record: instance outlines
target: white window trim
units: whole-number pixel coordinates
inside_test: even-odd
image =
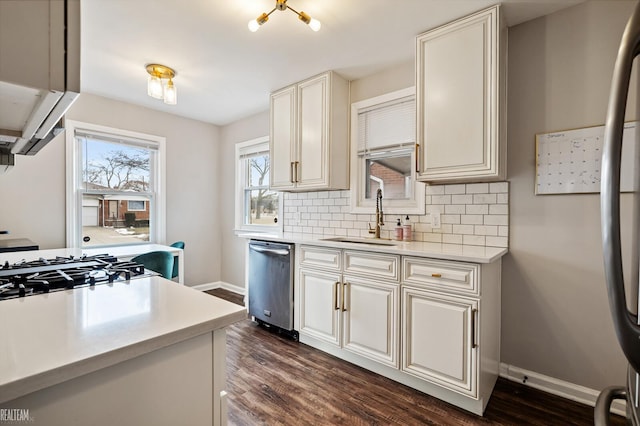
[[[166,238],[166,157],[165,152],[166,138],[158,136],[114,128],[71,120],[65,120],[66,162],[66,247],[77,247],[82,234],[81,225],[78,220],[82,211],[82,201],[77,192],[76,184],[78,177],[78,170],[76,166],[78,161],[78,152],[75,137],[76,130],[84,130],[90,132],[97,132],[145,140],[157,144],[157,174],[155,178],[157,183],[155,202],[156,208],[155,212],[150,212],[154,222],[154,235],[150,235],[150,241],[141,244],[153,243],[158,244],[165,244]]]
[[[351,135],[350,142],[351,146],[350,191],[350,207],[351,213],[370,214],[375,207],[375,199],[368,200],[361,196],[364,169],[363,162],[359,161],[358,150],[358,115],[360,110],[409,96],[415,95],[415,86],[356,102],[351,105]],[[415,160],[412,164],[414,183],[414,200],[383,199],[384,212],[391,214],[413,214],[424,215],[426,210],[425,199],[425,184],[416,180]],[[413,155],[415,156],[415,149]]]
[[[244,180],[243,171],[239,166],[241,152],[252,145],[264,144],[269,142],[269,137],[265,136],[242,142],[236,143],[235,148],[235,232],[256,232],[270,234],[281,234],[284,229],[284,195],[280,192],[278,210],[278,224],[275,226],[249,225],[244,223],[244,188],[243,184]]]

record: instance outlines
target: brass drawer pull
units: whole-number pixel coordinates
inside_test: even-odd
[[[442,277],[441,273],[432,273],[431,276],[435,278],[440,278]]]

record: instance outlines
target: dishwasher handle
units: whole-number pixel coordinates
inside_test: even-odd
[[[260,253],[271,254],[273,254],[281,256],[285,256],[290,254],[290,250],[286,249],[277,249],[262,247],[264,246],[254,245],[250,244],[249,247],[250,249]]]

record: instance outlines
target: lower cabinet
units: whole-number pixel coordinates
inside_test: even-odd
[[[299,247],[296,297],[297,327],[302,342],[480,415],[484,412],[499,373],[500,333],[500,260],[487,264],[453,261],[303,245]]]
[[[332,250],[322,249],[315,250],[305,246],[302,250],[302,266],[299,271],[297,298],[299,302],[299,319],[298,332],[367,358],[398,368],[399,364],[398,353],[399,316],[398,311],[400,287],[398,283],[373,279],[365,274],[342,274],[341,262],[332,262],[326,265],[320,265],[317,260],[323,258],[334,259],[341,258],[342,250],[335,250],[335,256],[331,255]],[[361,265],[369,263],[374,271],[378,266],[385,270],[396,269],[399,262],[398,256],[391,256],[362,252],[346,252],[346,269],[350,271],[351,265]]]
[[[402,320],[402,371],[475,397],[477,393],[477,358],[476,354],[477,342],[476,322],[477,324],[478,300],[469,300],[411,288],[403,287],[402,294],[403,311]]]
[[[344,349],[394,367],[398,367],[398,326],[397,315],[399,285],[345,276],[344,281],[342,343]]]
[[[299,290],[296,296],[299,304],[299,326],[298,330],[300,334],[306,334],[326,342],[339,346],[341,342],[341,335],[340,330],[342,319],[340,307],[341,297],[341,274],[301,269],[299,275]]]

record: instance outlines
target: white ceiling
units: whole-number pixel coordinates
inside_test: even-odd
[[[294,9],[305,12],[322,22],[322,29],[316,33],[305,25],[290,11],[275,11],[267,22],[254,34],[247,29],[248,21],[273,8],[276,0],[82,0],[81,91],[95,94],[219,125],[224,125],[269,108],[269,92],[324,71],[333,69],[351,81],[413,59],[417,34],[493,4],[496,0],[290,0],[288,4]],[[579,3],[584,0],[503,0],[506,23],[511,26]],[[146,95],[146,63],[160,63],[174,68],[178,74],[174,81],[178,91],[178,106],[169,106]]]

